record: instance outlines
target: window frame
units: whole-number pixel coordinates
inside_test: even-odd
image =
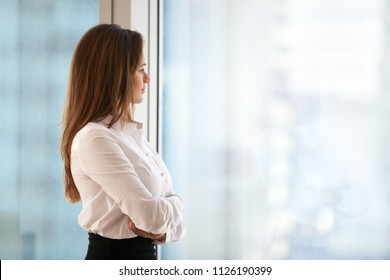
[[[113,23],[118,24],[124,28],[128,28],[140,32],[144,38],[144,53],[147,66],[147,70],[151,80],[147,88],[143,103],[136,106],[135,118],[139,121],[143,123],[143,127],[148,141],[159,151],[161,138],[159,137],[160,119],[161,121],[159,106],[161,98],[158,94],[161,92],[159,80],[160,70],[159,68],[160,64],[160,9],[161,0],[99,0],[99,23]]]

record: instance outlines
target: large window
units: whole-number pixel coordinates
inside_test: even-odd
[[[81,205],[70,206],[63,197],[63,168],[59,149],[62,113],[65,97],[69,67],[73,50],[81,35],[88,29],[99,22],[98,0],[63,0],[59,1],[45,0],[32,1],[26,0],[2,0],[0,7],[0,28],[1,32],[0,59],[0,92],[1,96],[0,125],[1,134],[0,143],[0,167],[1,171],[0,182],[0,259],[80,259],[84,258],[88,238],[76,222]]]
[[[174,245],[164,247],[162,257],[167,258],[198,259],[381,259],[390,257],[390,149],[389,145],[390,129],[388,123],[390,109],[389,2],[384,0],[316,0],[312,1],[284,0],[163,0],[163,33],[162,110],[163,114],[162,153],[172,174],[175,188],[185,199],[185,222],[189,228],[186,238]]]

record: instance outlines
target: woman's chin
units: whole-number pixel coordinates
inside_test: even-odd
[[[143,96],[141,96],[135,100],[134,103],[135,104],[141,104],[143,101]]]

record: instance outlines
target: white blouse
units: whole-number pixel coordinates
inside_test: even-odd
[[[71,169],[73,178],[81,196],[82,208],[78,221],[80,225],[85,231],[98,234],[105,237],[116,239],[130,238],[137,236],[128,228],[128,224],[131,219],[139,229],[156,234],[166,233],[166,242],[173,242],[182,238],[186,232],[182,220],[183,202],[173,191],[171,177],[162,159],[142,135],[142,123],[127,123],[123,128],[120,122],[115,122],[111,128],[106,128],[113,117],[109,116],[99,122],[90,122],[76,134],[72,144],[71,157]]]

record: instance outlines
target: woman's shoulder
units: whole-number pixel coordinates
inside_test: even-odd
[[[106,134],[109,132],[109,128],[108,127],[105,123],[101,122],[88,122],[82,129],[81,128],[77,134],[79,136],[84,135],[90,133],[99,133]]]
[[[102,122],[89,122],[82,128],[77,132],[74,138],[73,143],[73,144],[77,144],[81,141],[85,142],[86,141],[91,141],[94,139],[103,138],[101,137],[108,138],[114,138],[114,136],[106,124]]]

